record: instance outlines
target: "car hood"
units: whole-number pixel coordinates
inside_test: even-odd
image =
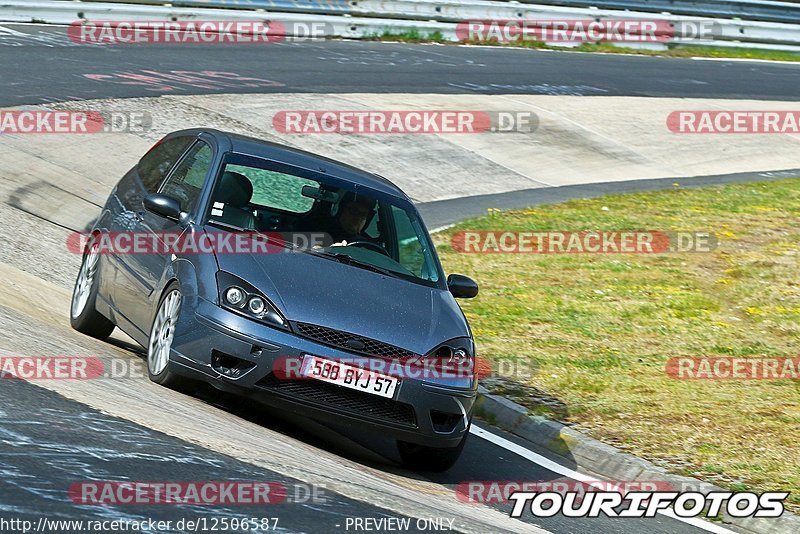
[[[269,254],[218,254],[219,269],[240,277],[260,290],[276,305],[288,320],[313,324],[378,340],[423,355],[442,342],[458,337],[468,337],[470,333],[464,316],[451,294],[445,290],[429,287],[299,251],[288,251]]]

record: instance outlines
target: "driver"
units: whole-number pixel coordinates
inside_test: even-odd
[[[335,245],[343,246],[353,241],[374,241],[363,232],[374,211],[376,204],[375,200],[360,194],[348,191],[341,199],[331,232],[331,236]]]

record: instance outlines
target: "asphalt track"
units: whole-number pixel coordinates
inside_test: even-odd
[[[276,44],[263,47],[105,47],[71,45],[62,29],[4,24],[0,30],[0,106],[21,105],[80,99],[231,92],[316,92],[524,93],[741,98],[799,100],[796,81],[800,66],[730,61],[703,61],[446,46],[425,46],[339,41]],[[37,518],[43,515],[60,518],[170,518],[211,516],[264,516],[265,509],[191,507],[79,506],[68,501],[68,485],[83,480],[267,480],[293,486],[300,482],[106,414],[30,383],[6,379],[0,388],[0,506],[3,516]],[[208,388],[194,393],[198,399],[230,414],[234,420],[250,421],[363,464],[398,473],[397,456],[390,443],[372,435],[344,435],[306,421],[283,420],[280,415],[247,405]],[[551,480],[560,476],[494,443],[472,435],[460,463],[446,474],[426,477],[452,491],[458,482],[469,480]],[[377,506],[329,492],[326,504],[276,505],[265,513],[280,517],[279,527],[294,532],[343,532],[343,517],[398,517]],[[542,194],[554,195],[551,201],[636,188],[666,187],[667,181],[644,184],[610,184],[532,191],[482,199],[448,201],[421,206],[429,226],[444,225],[483,209],[486,202],[502,208],[542,202]],[[642,520],[574,519],[556,518],[524,520],[553,532],[677,533],[702,530],[666,517]],[[110,344],[107,349],[134,359],[143,357],[135,348]],[[42,344],[81,343],[81,335],[68,334],[46,340]],[[490,427],[490,431],[541,455],[548,454]],[[0,312],[10,324],[26,319],[3,307]],[[770,178],[753,173],[733,180]],[[732,178],[704,177],[708,183]],[[31,322],[31,330],[47,332]]]
[[[511,210],[556,203],[578,198],[593,198],[611,194],[662,190],[675,188],[675,184],[683,188],[688,188],[760,181],[780,180],[800,175],[800,169],[788,169],[780,171],[748,172],[731,174],[639,180],[570,185],[555,187],[530,189],[486,195],[480,195],[422,203],[417,206],[427,226],[435,230],[448,226],[465,219],[484,216],[489,208]]]
[[[0,450],[0,461],[3,467],[2,495],[3,515],[36,522],[44,515],[53,520],[152,519],[156,521],[226,517],[279,518],[278,529],[296,532],[314,531],[321,521],[333,527],[346,515],[377,517],[397,517],[367,504],[328,494],[312,503],[307,486],[297,481],[252,466],[113,417],[108,416],[74,402],[68,402],[54,393],[20,380],[6,380],[2,388],[3,416],[0,425],[3,446]],[[256,481],[282,484],[287,500],[275,505],[241,505],[211,508],[204,506],[181,504],[170,506],[121,506],[114,510],[101,506],[76,505],[67,496],[68,488],[76,483],[93,480],[130,480],[133,473],[144,474],[147,480],[173,481],[177,480]],[[297,513],[296,506],[306,508],[305,513]]]
[[[400,517],[395,511],[387,511],[365,499],[353,500],[325,487],[323,503],[290,502],[258,508],[243,505],[228,506],[118,505],[91,506],[74,504],[69,497],[69,486],[82,481],[189,481],[238,480],[285,484],[290,495],[305,482],[253,465],[117,417],[112,416],[38,386],[34,383],[4,378],[0,386],[0,518],[51,519],[189,519],[231,517],[278,517],[288,532],[355,532],[344,527],[347,517]],[[459,463],[446,473],[435,475],[408,472],[400,468],[394,442],[379,435],[326,426],[261,407],[220,392],[209,386],[200,386],[181,402],[161,408],[206,426],[203,413],[196,405],[198,401],[210,409],[225,412],[220,416],[232,428],[249,423],[260,425],[286,442],[299,441],[315,449],[387,474],[403,475],[406,485],[416,480],[434,483],[441,491],[455,499],[457,484],[467,481],[563,481],[563,476],[492,442],[471,435]],[[18,345],[35,354],[90,354],[104,357],[108,356],[144,367],[144,352],[117,335],[103,343],[0,306],[0,330],[8,333],[8,341],[0,342],[3,354],[25,354],[11,342],[12,328]],[[534,518],[528,513],[515,531],[526,532],[525,527],[536,525],[553,533],[609,532],[636,534],[646,531],[656,534],[702,532],[702,530],[661,515],[651,519],[614,519]],[[113,379],[120,394],[113,402],[128,403],[133,396],[148,396],[154,404],[164,401],[147,393],[152,386],[143,373],[141,378]],[[488,425],[475,423],[498,437],[521,446],[524,450],[557,461],[566,469],[575,469],[575,465]],[[274,455],[269,440],[264,442],[264,456]],[[511,505],[491,505],[507,514]]]
[[[184,45],[108,45],[74,44],[68,39],[65,28],[0,24],[0,107],[70,100],[185,94],[291,92],[300,93],[444,93],[592,95],[670,97],[695,97],[800,101],[797,80],[800,64],[733,61],[704,61],[624,55],[572,53],[499,48],[346,41],[312,41],[266,44]]]

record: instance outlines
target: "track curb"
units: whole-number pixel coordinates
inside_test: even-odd
[[[690,477],[675,475],[649,462],[594,439],[559,422],[539,416],[530,416],[526,408],[502,396],[490,394],[486,388],[479,386],[475,415],[490,419],[491,424],[524,439],[556,456],[556,460],[563,465],[574,464],[576,469],[615,481],[664,481],[678,488],[689,487],[704,494],[713,491],[727,491],[712,484]],[[783,516],[775,519],[761,518],[734,518],[726,515],[723,523],[714,523],[741,532],[763,534],[785,534],[791,532],[800,532],[800,518],[788,512],[784,512]]]

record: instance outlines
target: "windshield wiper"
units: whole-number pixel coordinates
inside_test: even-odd
[[[374,265],[364,261],[358,260],[347,254],[341,253],[336,253],[318,250],[315,250],[311,253],[317,254],[335,259],[341,263],[354,266],[396,278],[401,278],[398,274],[390,270],[380,267]]]
[[[241,227],[227,223],[219,221],[213,220],[208,220],[209,224],[233,231],[238,231],[243,232],[248,230]]]

